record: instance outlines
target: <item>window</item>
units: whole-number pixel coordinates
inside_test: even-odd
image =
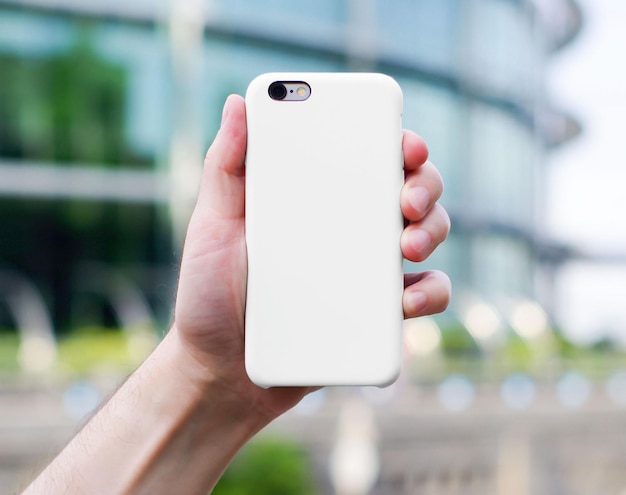
[[[377,16],[379,20],[380,37],[385,55],[393,59],[402,59],[437,70],[455,71],[459,60],[459,46],[462,34],[460,13],[461,9],[461,0],[438,0],[434,1],[424,0],[400,0],[391,2],[384,0],[377,0]]]

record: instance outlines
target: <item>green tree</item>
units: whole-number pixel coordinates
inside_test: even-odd
[[[33,160],[69,163],[119,164],[149,166],[151,160],[132,151],[124,135],[124,126],[126,107],[127,70],[121,65],[103,58],[92,46],[90,25],[79,25],[76,32],[76,41],[67,52],[52,55],[38,56],[0,55],[0,156]]]

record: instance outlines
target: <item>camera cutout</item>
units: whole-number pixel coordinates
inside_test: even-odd
[[[311,93],[311,88],[305,81],[273,81],[268,88],[268,94],[273,100],[284,101],[303,101],[309,98]]]

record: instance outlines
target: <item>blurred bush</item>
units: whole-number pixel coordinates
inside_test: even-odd
[[[72,332],[71,336],[60,340],[58,350],[59,366],[65,371],[78,374],[83,374],[97,369],[108,368],[131,371],[137,364],[131,360],[128,351],[128,341],[126,333],[110,329],[95,327],[89,327]]]
[[[264,438],[253,441],[244,448],[231,464],[216,486],[212,493],[214,495],[311,495],[318,493],[314,481],[311,464],[303,448],[298,444],[291,440],[280,438]]]
[[[18,369],[17,353],[19,344],[18,335],[14,333],[10,333],[0,330],[0,373],[13,372]]]
[[[112,370],[119,372],[130,372],[142,361],[130,351],[128,333],[115,329],[95,327],[75,329],[69,335],[58,342],[58,370],[71,375],[84,375],[92,372]],[[17,334],[10,332],[0,332],[0,374],[12,374],[19,371],[19,364],[17,359],[19,343]]]

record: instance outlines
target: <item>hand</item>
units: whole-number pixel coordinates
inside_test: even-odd
[[[246,127],[245,104],[241,97],[233,95],[228,98],[224,107],[221,128],[207,153],[199,198],[189,225],[183,254],[175,315],[175,324],[168,338],[177,338],[198,370],[197,377],[218,382],[227,390],[261,413],[268,422],[296,404],[311,389],[304,387],[259,388],[250,381],[244,369],[244,321],[246,289],[247,258],[244,231]],[[406,179],[401,195],[401,207],[407,222],[401,241],[403,256],[414,261],[423,261],[447,237],[450,224],[445,210],[436,203],[443,189],[442,180],[434,166],[426,161],[428,153],[424,142],[414,133],[405,130],[403,143]],[[440,271],[406,275],[403,302],[405,318],[443,312],[451,296],[449,279]]]
[[[413,132],[405,130],[403,141],[405,176],[405,183],[401,192],[401,208],[407,223],[401,237],[401,247],[403,256],[409,260],[419,262],[424,261],[447,236],[450,229],[450,220],[444,208],[437,203],[443,191],[443,182],[439,173],[432,163],[428,161],[428,150],[423,140]],[[438,271],[428,271],[420,273],[406,274],[403,301],[405,318],[417,317],[441,312],[445,310],[449,302],[451,291],[450,281],[445,273]]]
[[[245,106],[242,97],[230,96],[225,105],[221,128],[207,154],[199,198],[189,226],[182,261],[174,326],[159,346],[25,491],[28,495],[72,493],[98,493],[104,485],[110,493],[151,493],[200,495],[209,492],[239,448],[266,424],[298,402],[311,389],[303,387],[261,389],[249,381],[244,368],[244,323],[247,256],[244,235],[244,196],[246,136]],[[426,146],[416,134],[405,132],[403,146],[405,159],[406,181],[401,194],[401,207],[408,222],[401,239],[402,252],[408,259],[419,261],[427,258],[448,233],[449,221],[445,211],[435,203],[442,191],[442,182],[435,168],[428,162]],[[450,295],[450,282],[443,273],[431,272],[406,276],[403,304],[406,317],[430,314],[445,309]]]

